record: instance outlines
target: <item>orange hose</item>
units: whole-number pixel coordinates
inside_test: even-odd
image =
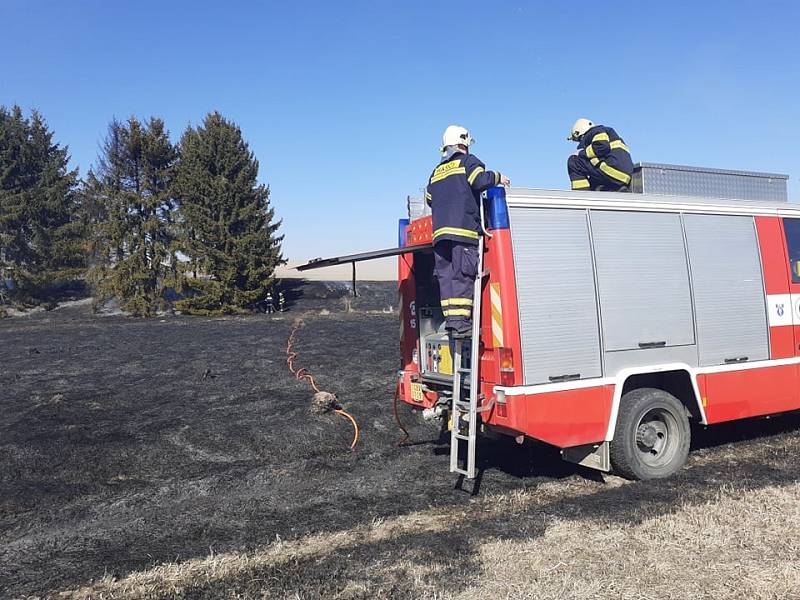
[[[293,349],[295,334],[304,323],[301,319],[297,319],[287,341],[287,347],[286,351],[287,357],[287,365],[291,373],[299,380],[305,379],[316,393],[322,392],[316,384],[313,377],[306,368],[295,369],[294,365],[294,361],[298,354]],[[354,449],[359,439],[360,434],[358,425],[355,419],[342,408],[337,408],[333,411],[350,421],[354,429],[354,436],[349,448]]]
[[[287,364],[290,371],[298,380],[307,379],[315,393],[320,391],[312,377],[305,368],[295,369],[293,363],[297,355],[293,348],[295,333],[305,324],[301,319],[296,320],[293,328],[287,341]]]
[[[357,423],[353,417],[348,413],[342,409],[335,409],[334,412],[350,420],[353,426],[354,430],[354,436],[350,446],[351,449],[354,449],[356,445],[359,438],[359,429]]]

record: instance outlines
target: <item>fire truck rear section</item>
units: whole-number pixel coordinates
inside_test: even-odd
[[[690,197],[691,185],[679,195],[650,194],[639,170],[640,193],[624,194],[493,188],[484,200],[487,235],[483,260],[478,376],[481,430],[532,438],[560,447],[565,459],[606,471],[613,469],[627,477],[645,479],[669,476],[683,465],[689,452],[690,421],[709,424],[800,409],[800,211],[779,197],[761,202],[760,189],[785,191],[785,176],[718,171],[694,173],[706,190],[710,176],[728,199]],[[402,302],[400,397],[407,404],[447,417],[453,375],[452,346],[444,329],[430,246],[430,216],[402,223],[399,286]],[[467,351],[461,370],[471,370]],[[652,182],[658,185],[660,175],[655,168]]]

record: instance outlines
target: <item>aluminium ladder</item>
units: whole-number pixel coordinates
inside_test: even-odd
[[[467,367],[462,366],[463,337],[455,337],[453,347],[453,379],[451,421],[450,471],[464,476],[468,479],[474,479],[477,473],[476,462],[476,453],[478,426],[478,414],[483,411],[479,408],[480,394],[479,365],[482,283],[484,275],[483,268],[484,238],[492,236],[484,227],[483,195],[482,195],[479,210],[483,235],[479,236],[478,245],[478,264],[473,293],[472,328],[469,339],[470,343],[470,361]],[[467,450],[466,468],[460,467],[459,454],[462,442],[466,442]],[[463,378],[469,373],[469,398],[463,401]],[[466,434],[462,425],[467,422]]]

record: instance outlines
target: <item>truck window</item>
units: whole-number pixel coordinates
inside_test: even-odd
[[[783,220],[787,246],[789,265],[793,283],[800,283],[800,219],[796,218],[784,218]]]

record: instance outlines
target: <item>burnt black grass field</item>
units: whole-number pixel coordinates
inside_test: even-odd
[[[436,589],[458,594],[486,575],[475,553],[484,540],[529,540],[547,531],[547,513],[621,528],[715,498],[725,488],[734,494],[797,482],[798,471],[768,457],[794,452],[800,421],[796,415],[697,432],[689,466],[670,481],[630,484],[561,462],[554,448],[510,441],[484,442],[479,451],[484,473],[477,490],[458,490],[448,470],[448,440],[400,407],[414,443],[404,448],[394,444],[402,436],[393,419],[392,402],[398,360],[396,299],[391,284],[369,284],[351,301],[343,294],[295,289],[286,314],[215,318],[170,316],[149,320],[92,315],[87,304],[0,321],[0,597],[149,597],[153,598],[284,597],[316,598],[431,597]],[[172,587],[99,593],[86,592],[99,582],[117,581],[165,564],[179,565],[219,555],[251,556],[289,543],[365,530],[419,513],[435,515],[438,525],[358,542],[308,558],[240,567],[234,576],[195,578]],[[311,392],[305,382],[293,379],[285,364],[286,341],[297,317],[305,323],[296,336],[297,365],[309,369],[322,389],[332,391],[361,426],[361,439],[351,452],[352,426],[341,416],[310,413]],[[537,509],[517,508],[501,518],[492,513],[491,500],[555,485],[564,492]]]

